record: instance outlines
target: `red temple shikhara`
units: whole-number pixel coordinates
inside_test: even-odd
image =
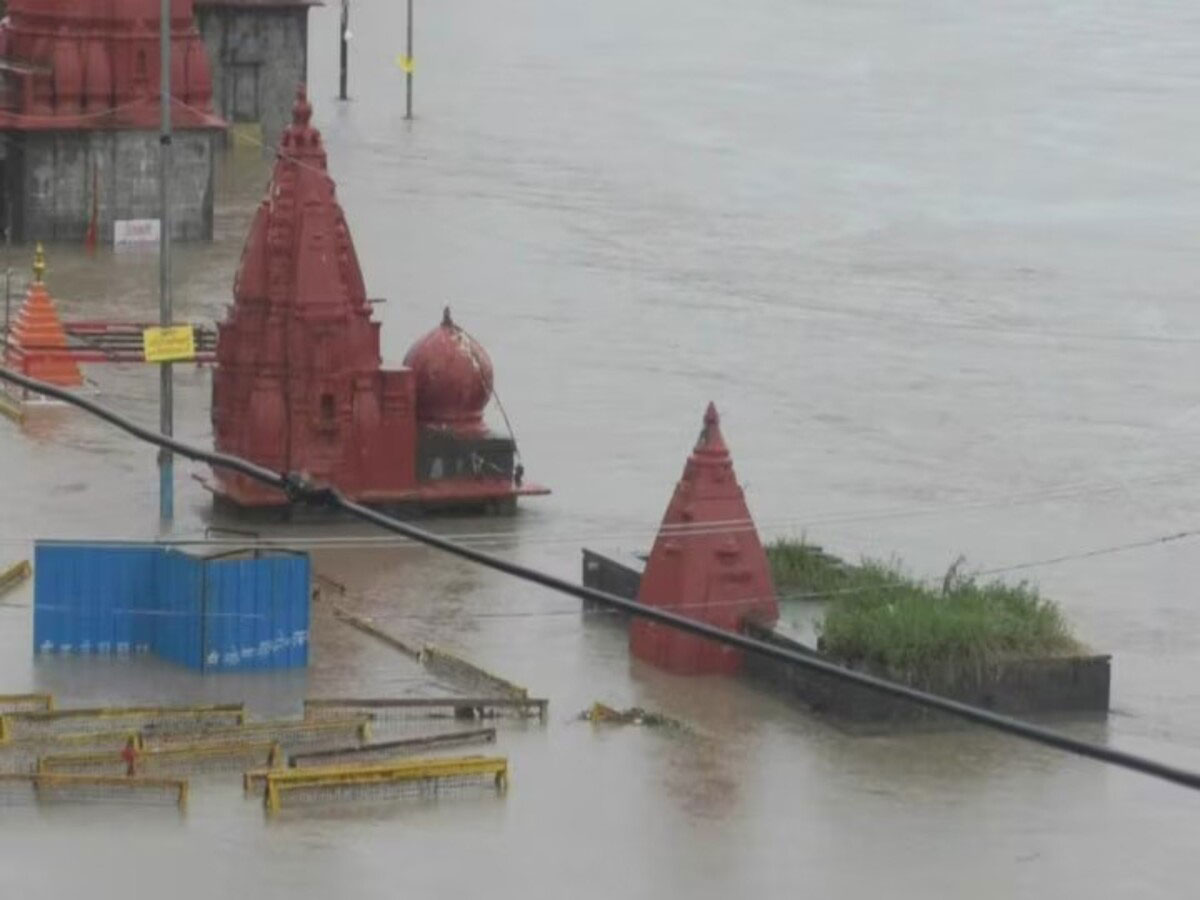
[[[159,122],[160,36],[160,0],[10,0],[7,17],[0,27],[0,59],[6,61],[0,81],[0,128],[21,131],[80,129],[157,129]],[[172,63],[172,95],[180,101],[171,114],[177,128],[220,127],[224,124],[212,111],[212,76],[207,53],[194,21],[192,0],[171,0]]]
[[[518,496],[548,493],[545,488],[524,482],[512,438],[490,433],[482,417],[493,391],[493,365],[482,347],[452,321],[448,308],[441,324],[411,347],[401,369],[381,369],[379,323],[374,321],[350,232],[330,178],[321,134],[310,125],[312,110],[302,89],[295,104],[292,125],[285,130],[269,189],[254,218],[235,282],[233,307],[219,329],[212,409],[216,449],[239,455],[281,472],[294,472],[333,485],[355,500],[376,505],[463,506],[511,510]],[[215,470],[217,496],[239,507],[281,507],[289,502],[283,494],[226,471]]]
[[[644,605],[660,608],[731,631],[739,632],[747,619],[771,627],[778,619],[778,603],[768,561],[736,477],[714,405],[710,404],[704,417],[703,430],[672,496],[643,574],[637,598]],[[740,670],[742,651],[636,617],[630,627],[630,646],[635,657],[677,674],[732,674]]]

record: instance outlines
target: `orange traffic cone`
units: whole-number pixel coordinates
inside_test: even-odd
[[[34,378],[62,387],[80,387],[83,383],[81,371],[68,349],[67,337],[51,297],[42,279],[46,267],[43,247],[38,243],[33,270],[35,279],[30,285],[25,299],[11,327],[5,358],[6,365]]]

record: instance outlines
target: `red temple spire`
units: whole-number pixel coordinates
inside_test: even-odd
[[[282,137],[271,183],[252,223],[235,280],[233,308],[219,330],[212,410],[216,448],[241,454],[280,471],[302,471],[359,498],[401,498],[415,487],[413,453],[402,450],[415,444],[413,377],[407,370],[381,370],[378,322],[372,321],[363,278],[348,226],[326,166],[326,156],[320,132],[311,126],[312,109],[302,86],[297,93],[292,122]],[[224,472],[216,473],[221,490],[242,505],[272,505],[281,501],[281,495]]]
[[[638,596],[639,603],[672,611],[732,631],[739,631],[747,618],[770,626],[778,619],[778,607],[768,561],[736,477],[714,404],[710,403],[704,417],[703,429],[672,496],[645,569]],[[629,637],[634,656],[677,674],[732,674],[740,668],[741,652],[658,624],[635,618]]]

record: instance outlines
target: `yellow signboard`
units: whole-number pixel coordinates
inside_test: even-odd
[[[395,62],[396,66],[406,73],[411,74],[414,70],[414,61],[412,57],[402,54],[398,54],[395,58]]]
[[[195,346],[194,331],[191,325],[146,328],[143,333],[144,356],[147,362],[158,363],[191,360],[195,358]]]

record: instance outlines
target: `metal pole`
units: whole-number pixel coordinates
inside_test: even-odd
[[[341,16],[339,36],[340,56],[340,86],[339,99],[344,101],[348,99],[347,89],[348,73],[348,46],[349,12],[349,0],[342,0],[341,9]]]
[[[11,282],[12,270],[11,263],[12,221],[11,198],[6,185],[5,194],[5,212],[6,216],[5,233],[5,294],[4,347],[7,348],[10,334],[11,290]]]
[[[413,76],[414,61],[413,56],[413,0],[407,0],[406,57],[407,64],[405,68],[406,74],[406,109],[405,118],[412,120]]]
[[[171,102],[171,0],[161,0],[160,24],[161,88],[160,98],[161,112],[159,199],[160,209],[160,326],[167,327],[172,323],[171,266],[171,223],[169,203],[169,183],[171,171],[171,141],[172,137]],[[173,373],[171,363],[162,363],[160,373],[160,432],[167,437],[173,435]],[[165,522],[173,520],[173,459],[170,451],[162,450],[159,455],[160,485],[160,519]]]

